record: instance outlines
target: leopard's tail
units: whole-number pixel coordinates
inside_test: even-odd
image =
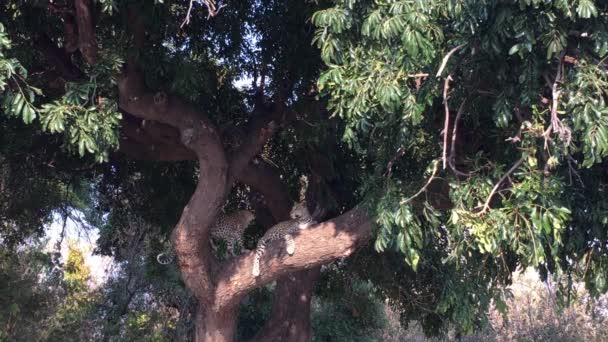
[[[256,249],[252,272],[253,275],[257,277],[260,273],[260,262],[261,258],[264,254],[266,248],[265,243],[261,243]]]

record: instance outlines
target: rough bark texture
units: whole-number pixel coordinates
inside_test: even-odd
[[[223,265],[217,276],[218,281],[215,291],[216,302],[222,306],[227,306],[239,301],[242,296],[254,288],[261,286],[291,272],[307,269],[329,263],[337,259],[349,256],[359,247],[369,240],[372,226],[364,209],[357,207],[336,218],[322,223],[305,230],[294,236],[296,247],[295,253],[290,256],[285,252],[285,248],[280,241],[270,244],[266,254],[261,261],[261,274],[256,278],[251,273],[255,252],[249,252],[235,259],[230,260]]]
[[[199,309],[195,318],[195,324],[194,341],[234,341],[236,330],[236,323],[237,307],[229,308],[224,308],[221,310],[208,310],[201,308],[199,302]]]
[[[92,0],[75,0],[74,2],[78,32],[78,45],[83,57],[88,64],[93,64],[97,61],[98,49],[94,25],[92,6]]]
[[[311,341],[312,329],[310,322],[311,306],[311,302],[315,283],[320,274],[320,267],[314,268],[293,273],[279,279],[276,286],[274,296],[272,309],[270,318],[256,335],[252,341],[257,342],[267,341],[272,342],[286,341],[301,342]]]

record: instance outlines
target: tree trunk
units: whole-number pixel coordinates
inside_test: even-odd
[[[237,321],[237,308],[224,308],[220,311],[200,305],[194,322],[195,329],[194,338],[194,342],[231,342],[235,341]]]
[[[320,267],[314,267],[314,268],[297,272],[283,277],[277,280],[277,285],[275,291],[272,312],[270,318],[252,340],[252,342],[277,342],[281,341],[306,342],[310,341],[312,336],[312,327],[310,322],[311,302],[315,283],[320,273]]]
[[[366,243],[371,236],[372,226],[365,209],[357,207],[335,218],[294,234],[294,241],[298,247],[294,255],[287,255],[281,242],[269,244],[266,255],[262,258],[262,274],[254,277],[251,271],[255,255],[253,251],[220,263],[213,258],[208,242],[211,226],[235,181],[239,180],[264,193],[264,198],[277,221],[281,221],[291,207],[291,201],[285,191],[273,192],[275,180],[280,180],[280,173],[267,168],[258,160],[251,161],[278,127],[272,114],[251,124],[250,139],[227,159],[218,130],[208,118],[194,107],[179,98],[163,92],[153,92],[146,88],[143,78],[134,65],[128,62],[125,71],[118,79],[120,108],[145,122],[152,121],[156,123],[155,128],[165,130],[168,125],[179,134],[171,134],[182,146],[179,150],[189,149],[192,154],[179,154],[198,159],[200,170],[197,186],[172,233],[172,239],[183,281],[190,292],[196,297],[199,307],[195,320],[194,341],[234,341],[237,320],[237,312],[241,299],[254,288],[282,278],[277,287],[278,294],[273,317],[277,324],[268,324],[270,328],[266,341],[308,341],[310,337],[310,300],[315,279],[320,266],[351,255],[355,249]],[[294,272],[302,272],[303,276],[295,281],[284,280]]]

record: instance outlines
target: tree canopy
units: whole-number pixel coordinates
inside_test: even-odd
[[[80,211],[87,222],[100,228],[99,253],[113,256],[123,267],[105,294],[112,299],[104,312],[108,326],[100,334],[123,334],[129,312],[153,311],[155,306],[145,305],[145,293],[162,307],[178,310],[180,319],[172,326],[199,341],[243,339],[305,341],[311,339],[310,297],[333,299],[346,291],[354,296],[364,290],[390,302],[404,322],[419,320],[430,335],[453,323],[464,334],[482,325],[491,302],[501,309],[514,271],[531,267],[558,280],[564,301],[568,299],[573,281],[582,280],[594,297],[608,290],[608,200],[607,196],[608,116],[608,5],[594,0],[427,1],[419,0],[252,1],[86,0],[38,1],[9,0],[0,6],[0,195],[0,242],[10,252],[38,233],[54,214]],[[211,226],[218,214],[245,208],[255,213],[255,225],[247,231],[245,247],[254,250],[257,239],[273,224],[287,219],[293,202],[303,199],[319,224],[294,236],[298,252],[288,256],[281,241],[270,244],[259,278],[251,275],[252,251],[234,258],[214,255],[208,243]],[[132,318],[135,326],[152,326],[152,315]],[[269,298],[272,291],[272,305],[250,305]],[[254,319],[256,312],[267,318],[264,324]],[[161,254],[171,259],[168,264],[157,262]]]

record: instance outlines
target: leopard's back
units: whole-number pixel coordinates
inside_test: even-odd
[[[226,241],[228,252],[234,255],[234,244],[241,246],[239,247],[244,247],[243,239],[244,233],[246,229],[254,218],[254,215],[250,212],[246,210],[241,210],[228,215],[223,215],[217,218],[215,223],[211,229],[210,236],[210,242],[213,249],[216,249],[216,245],[214,244],[213,239]]]
[[[291,255],[295,252],[295,242],[293,238],[293,235],[302,229],[306,229],[312,224],[313,220],[304,203],[296,203],[292,209],[290,215],[292,219],[278,223],[269,229],[259,241],[256,248],[256,252],[253,265],[252,274],[257,277],[260,273],[260,261],[265,252],[266,246],[267,243],[275,240],[284,239],[286,244],[286,249],[288,254]]]
[[[237,236],[242,236],[247,228],[254,217],[252,213],[246,210],[241,210],[228,215],[223,215],[218,218],[215,223],[211,230],[211,236],[214,238],[219,238],[226,239],[231,238]]]
[[[264,235],[261,239],[261,241],[266,242],[277,240],[283,238],[283,236],[288,234],[292,234],[298,231],[300,229],[298,228],[299,220],[297,219],[292,219],[290,220],[281,222],[270,228]]]

